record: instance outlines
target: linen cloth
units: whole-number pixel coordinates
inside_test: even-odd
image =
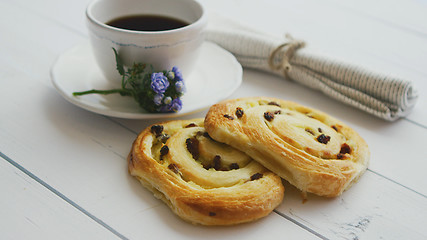
[[[260,32],[220,16],[214,15],[210,17],[206,35],[206,40],[213,42],[232,53],[243,67],[261,70],[280,75],[311,88],[316,89],[337,100],[389,121],[393,121],[408,114],[415,104],[418,96],[412,82],[387,75],[376,73],[360,67],[323,56],[317,56],[303,48],[297,49],[289,59],[288,71],[281,69],[273,69],[269,63],[270,55],[286,40]],[[280,66],[283,58],[289,56],[288,46],[278,50],[271,60],[274,65]]]

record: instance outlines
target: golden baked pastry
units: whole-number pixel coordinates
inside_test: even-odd
[[[230,145],[244,152],[263,165],[291,183],[302,191],[314,193],[318,195],[330,197],[338,196],[360,177],[367,168],[370,153],[366,142],[352,129],[340,121],[320,111],[291,102],[273,98],[261,97],[252,97],[223,101],[211,107],[205,119],[205,129],[213,139]]]
[[[128,158],[128,165],[130,174],[135,177],[158,198],[162,200],[181,218],[195,224],[212,225],[229,225],[251,221],[268,215],[283,200],[284,188],[280,177],[268,170],[245,154],[227,145],[212,140],[203,127],[203,119],[171,121],[153,125],[141,132],[134,142]]]

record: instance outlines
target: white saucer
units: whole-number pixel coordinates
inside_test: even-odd
[[[242,67],[231,53],[214,44],[209,42],[205,42],[202,47],[200,56],[192,73],[188,77],[184,76],[187,91],[182,98],[183,104],[183,108],[177,113],[150,113],[144,112],[133,98],[120,96],[119,94],[102,95],[96,94],[91,94],[77,97],[72,95],[73,92],[94,89],[106,90],[113,88],[110,84],[103,76],[95,61],[89,42],[76,46],[62,54],[56,61],[51,70],[51,76],[53,84],[57,90],[65,99],[74,104],[87,110],[104,115],[108,116],[132,119],[164,118],[171,117],[176,117],[197,112],[207,108],[213,104],[229,96],[240,86],[242,79]]]

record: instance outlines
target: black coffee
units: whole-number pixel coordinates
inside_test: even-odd
[[[175,29],[183,27],[189,25],[189,23],[183,21],[178,19],[164,16],[154,15],[129,15],[131,16],[126,16],[114,19],[106,23],[107,25],[118,28],[130,30],[141,31],[162,31]]]

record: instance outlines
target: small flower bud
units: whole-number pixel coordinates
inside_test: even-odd
[[[168,79],[173,80],[175,77],[175,73],[173,71],[169,71],[167,75]]]
[[[170,104],[172,102],[172,98],[169,96],[165,98],[164,98],[163,102],[166,104]]]

